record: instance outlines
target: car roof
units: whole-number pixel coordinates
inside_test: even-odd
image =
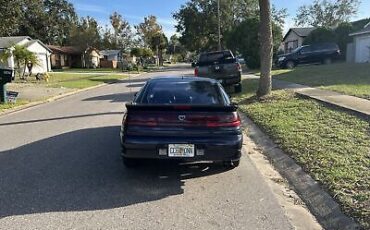
[[[201,55],[209,55],[223,53],[229,53],[232,51],[228,50],[223,50],[219,51],[214,51],[206,52],[202,52]]]
[[[158,82],[208,82],[213,84],[217,83],[217,81],[213,79],[207,78],[194,77],[186,76],[162,76],[151,79],[147,82],[149,83]]]

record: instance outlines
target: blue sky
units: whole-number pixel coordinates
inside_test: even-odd
[[[163,27],[165,34],[169,36],[175,33],[174,25],[176,22],[172,17],[172,13],[179,9],[181,5],[185,3],[188,0],[70,0],[74,5],[80,17],[81,16],[92,16],[103,26],[109,23],[109,16],[112,12],[117,11],[132,24],[137,24],[143,21],[144,16],[153,15],[158,17],[160,23]],[[278,8],[287,8],[289,15],[286,22],[285,30],[290,27],[294,26],[294,21],[293,19],[299,6],[313,2],[310,0],[272,0],[272,3]],[[358,19],[368,17],[370,17],[370,0],[362,0],[358,15],[353,19]]]

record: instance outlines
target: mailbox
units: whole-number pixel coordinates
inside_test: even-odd
[[[13,70],[11,69],[0,69],[0,84],[4,84],[9,83],[13,80]]]
[[[0,69],[0,102],[5,103],[7,103],[7,99],[6,84],[11,82],[13,79],[13,70],[11,69]]]

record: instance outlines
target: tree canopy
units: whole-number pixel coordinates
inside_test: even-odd
[[[304,5],[299,8],[295,19],[295,23],[299,26],[329,27],[337,26],[341,23],[348,22],[351,17],[356,14],[359,6],[359,0],[314,0],[312,4]]]
[[[173,14],[178,23],[176,27],[177,32],[181,33],[180,42],[186,46],[186,48],[192,51],[198,51],[214,49],[218,46],[218,28],[217,5],[217,1],[197,0],[192,0],[181,6],[180,10]],[[220,2],[220,12],[222,16],[221,25],[221,34],[224,34],[240,22],[245,18],[258,16],[258,0],[225,0]],[[225,46],[225,38],[221,37],[222,46]]]
[[[151,15],[149,16],[144,18],[144,22],[143,22],[136,26],[135,27],[143,45],[147,47],[153,47],[153,42],[155,42],[153,38],[159,34],[163,34],[162,27],[157,21],[157,20],[156,16]]]
[[[73,6],[73,5],[66,0],[52,1],[54,0],[14,0],[10,1],[6,0],[0,0],[0,15],[2,16],[0,26],[0,36],[4,36],[27,35],[49,44],[54,44],[61,45],[65,44],[70,35],[71,27],[77,20],[77,15]]]
[[[78,46],[84,49],[91,47],[99,48],[101,43],[100,31],[101,29],[96,20],[95,19],[88,16],[89,17],[83,18],[81,18],[78,23],[72,26],[70,38],[68,42],[71,46],[72,45]]]
[[[102,47],[108,49],[116,49],[125,50],[129,47],[131,46],[133,37],[134,35],[132,31],[131,27],[128,21],[124,19],[122,15],[116,12],[114,12],[110,17],[110,21],[112,29],[108,28],[108,25],[105,29],[102,36]]]
[[[191,0],[183,5],[173,16],[178,22],[176,26],[177,32],[181,34],[180,41],[188,50],[198,52],[216,49],[218,46],[218,30],[217,7],[217,1],[199,0]],[[223,48],[230,48],[231,42],[226,41],[231,37],[227,35],[245,21],[249,19],[257,19],[259,16],[259,0],[225,0],[220,1],[221,27],[221,42]],[[281,9],[279,10],[274,7],[272,9],[272,14],[273,20],[276,25],[281,26],[284,24],[284,20],[287,15],[286,9]],[[255,20],[256,24],[259,20]]]

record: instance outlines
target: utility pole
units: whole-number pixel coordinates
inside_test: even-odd
[[[220,8],[220,0],[217,0],[217,4],[218,16],[218,50],[221,51],[221,23]]]

